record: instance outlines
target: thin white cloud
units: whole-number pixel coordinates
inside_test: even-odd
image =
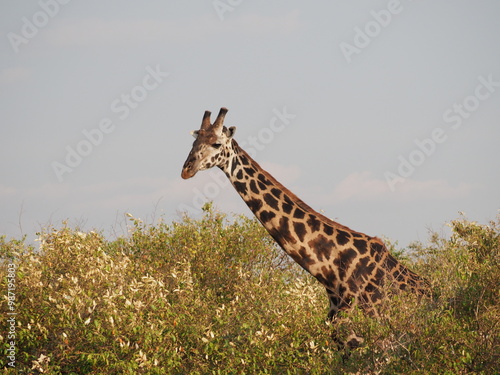
[[[398,184],[394,192],[391,191],[386,181],[382,178],[374,177],[371,172],[367,171],[352,173],[337,185],[329,196],[332,203],[338,203],[353,200],[360,200],[364,201],[380,199],[394,199],[408,201],[426,199],[456,199],[465,196],[478,187],[474,185],[465,183],[460,183],[454,186],[445,180],[441,179],[422,181],[411,179],[407,179],[403,182]]]
[[[357,199],[368,200],[385,194],[390,191],[386,183],[387,182],[372,177],[370,172],[366,171],[361,172],[356,172],[349,175],[337,185],[332,193],[332,198],[336,201],[340,202],[352,199]]]
[[[50,44],[61,46],[110,46],[165,42],[184,42],[192,40],[203,39],[210,35],[225,33],[262,35],[279,33],[286,34],[292,32],[298,28],[300,24],[298,10],[294,10],[287,13],[274,16],[251,14],[231,17],[224,21],[220,21],[212,14],[186,19],[165,20],[149,19],[116,19],[112,20],[99,18],[87,18],[79,20],[64,21],[47,31],[45,36]]]
[[[282,165],[277,163],[269,162],[262,162],[262,168],[270,173],[274,177],[284,185],[288,187],[288,186],[297,181],[301,174],[301,171],[299,167],[294,165]]]
[[[455,199],[467,196],[471,192],[479,187],[479,185],[468,184],[463,182],[453,186],[443,179],[438,179],[436,180],[420,181],[412,180],[408,180],[401,184],[399,188],[401,197],[408,200],[421,198],[436,199]],[[396,190],[396,195],[398,191]]]
[[[0,84],[5,84],[16,83],[24,81],[29,78],[32,72],[31,69],[26,68],[22,67],[11,67],[13,68],[8,68],[0,70]]]
[[[12,187],[1,185],[0,186],[0,199],[7,199],[12,196],[16,194],[16,189]]]
[[[54,182],[32,187],[15,188],[10,186],[0,185],[0,198],[7,199],[11,197],[22,199],[42,200],[47,202],[58,201],[69,201],[80,202],[84,208],[93,206],[102,207],[96,202],[100,202],[105,206],[113,207],[115,199],[124,194],[128,194],[130,198],[135,197],[135,200],[142,201],[142,199],[153,199],[160,192],[169,191],[171,187],[174,183],[166,178],[139,178],[120,181],[113,181],[87,185],[75,185],[68,183],[58,183]],[[126,199],[119,202],[127,203]]]

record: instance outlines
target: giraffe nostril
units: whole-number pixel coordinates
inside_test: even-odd
[[[181,175],[182,178],[184,179],[188,179],[194,176],[195,175],[190,168],[183,168]]]
[[[183,179],[187,179],[194,176],[195,173],[193,173],[193,162],[192,160],[188,158],[184,164],[182,170],[181,176]]]

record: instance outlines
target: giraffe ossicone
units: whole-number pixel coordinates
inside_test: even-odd
[[[256,217],[285,252],[314,277],[326,288],[330,303],[329,317],[333,318],[339,311],[349,309],[355,304],[371,315],[377,315],[377,307],[382,301],[388,284],[394,290],[406,290],[421,294],[428,294],[428,286],[426,281],[399,262],[389,253],[382,240],[351,229],[334,221],[315,211],[268,173],[240,147],[234,138],[235,127],[226,128],[223,124],[227,109],[222,107],[214,123],[210,124],[210,111],[205,111],[200,129],[192,133],[196,138],[182,170],[182,178],[187,179],[193,177],[198,171],[216,167],[221,169]]]

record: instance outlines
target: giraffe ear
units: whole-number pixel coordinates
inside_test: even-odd
[[[230,139],[233,137],[236,131],[236,127],[234,126],[232,126],[228,128],[225,132],[227,137]]]
[[[196,139],[198,137],[199,131],[197,130],[193,130],[195,131],[191,131],[190,134]]]

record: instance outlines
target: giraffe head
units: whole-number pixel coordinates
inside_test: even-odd
[[[222,107],[214,123],[210,123],[211,111],[205,111],[200,129],[192,132],[192,134],[195,138],[192,148],[184,164],[181,176],[185,179],[191,178],[199,171],[209,169],[215,166],[223,166],[230,154],[231,141],[236,129],[235,127],[226,128],[223,124],[224,118],[228,110]]]

